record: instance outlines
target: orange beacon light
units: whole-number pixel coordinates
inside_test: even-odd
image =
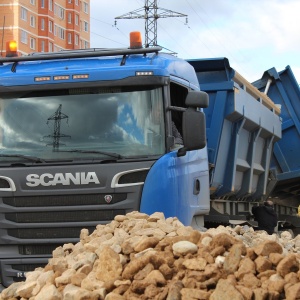
[[[11,41],[6,42],[6,57],[14,57],[18,56],[17,49],[17,42],[15,40],[11,40]]]
[[[133,49],[142,48],[142,40],[141,33],[137,31],[133,31],[135,32],[130,32],[130,48]]]

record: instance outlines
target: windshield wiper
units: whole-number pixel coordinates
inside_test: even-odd
[[[38,163],[45,163],[46,161],[38,157],[30,156],[19,154],[0,154],[0,157],[11,157],[11,158],[15,157],[19,158],[23,158],[30,161]]]
[[[73,152],[84,153],[99,154],[103,154],[117,159],[121,159],[124,158],[123,156],[117,153],[103,151],[93,150],[85,150],[73,149],[71,150],[59,150],[59,152]]]

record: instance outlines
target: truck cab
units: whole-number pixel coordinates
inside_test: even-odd
[[[205,119],[202,108],[208,106],[208,95],[200,90],[195,71],[189,63],[174,56],[162,53],[160,47],[144,48],[137,46],[124,49],[91,49],[50,53],[40,53],[19,57],[0,58],[0,237],[0,262],[1,284],[3,288],[15,281],[24,280],[25,273],[46,264],[53,250],[59,245],[78,242],[81,229],[87,228],[91,233],[97,225],[112,221],[115,216],[137,210],[150,214],[159,211],[164,213],[166,217],[177,217],[184,225],[203,224],[203,216],[209,212],[209,177],[205,129]],[[183,139],[183,145],[176,147],[172,126],[173,122]]]

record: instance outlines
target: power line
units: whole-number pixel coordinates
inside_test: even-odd
[[[148,47],[153,46],[157,46],[157,21],[159,18],[180,17],[187,17],[187,15],[169,10],[162,8],[157,7],[157,0],[145,0],[144,8],[141,8],[125,14],[114,18],[117,19],[145,19],[145,46]]]
[[[159,28],[160,28],[173,40],[176,44],[177,45],[184,51],[187,52],[186,49],[184,49],[180,43],[177,43],[177,41],[163,28],[161,24],[159,24]],[[167,50],[171,51],[168,49],[167,49]]]
[[[206,49],[214,56],[214,54],[210,47],[204,42],[204,39],[199,38],[199,36],[191,26],[186,22],[183,24],[187,26],[187,27],[194,35],[199,41],[202,45],[203,44]],[[178,19],[175,19],[179,22],[182,22]],[[189,54],[189,56],[193,56],[191,55]]]
[[[116,29],[125,36],[127,35],[119,29],[116,25],[117,24],[113,24],[106,22],[105,22],[96,18],[91,17],[91,19],[92,19],[99,22],[103,23],[110,26],[111,27],[115,28]]]
[[[236,61],[235,57],[232,53],[225,45],[217,36],[210,28],[207,24],[202,18],[199,14],[190,3],[189,0],[185,0],[190,7],[194,12],[203,24],[204,24],[211,34],[220,45],[222,45],[223,49]],[[201,10],[202,10],[207,14],[202,7],[201,6]],[[244,69],[245,73],[247,73],[246,70],[245,71]],[[240,65],[241,69],[243,68]],[[239,65],[238,62],[237,64]]]
[[[102,38],[116,43],[124,46],[129,46],[123,43],[118,42],[120,41],[116,41],[106,37],[94,32],[92,32],[90,33],[98,36]]]
[[[109,26],[110,27],[112,27],[119,31],[122,35],[127,36],[124,32],[123,32],[114,24],[109,23],[93,17],[91,17],[91,19]],[[106,40],[108,40],[121,45],[124,46],[128,46],[127,44],[123,43],[122,43],[119,41],[114,40],[102,35],[98,33],[92,32],[91,30],[91,34],[98,36]]]

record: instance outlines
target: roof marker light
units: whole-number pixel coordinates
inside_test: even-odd
[[[136,74],[136,76],[146,76],[153,75],[153,71],[137,71]]]
[[[69,80],[70,78],[70,76],[68,75],[62,75],[58,76],[54,76],[53,79],[56,80]]]
[[[142,42],[141,33],[137,31],[133,31],[135,32],[130,32],[130,47],[131,49],[142,48]]]
[[[88,79],[89,77],[89,75],[87,74],[75,74],[77,75],[73,75],[72,78],[73,79]]]
[[[38,82],[45,81],[50,81],[51,79],[51,77],[49,76],[46,76],[42,77],[36,77],[35,76],[34,81]]]

